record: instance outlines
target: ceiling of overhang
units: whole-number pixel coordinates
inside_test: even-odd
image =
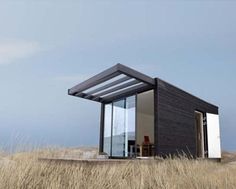
[[[123,97],[146,91],[154,88],[155,84],[155,80],[148,76],[130,68],[121,64],[118,64],[100,73],[81,83],[75,86],[68,90],[68,94],[70,95],[87,99],[104,103],[110,102],[114,100],[119,99]]]

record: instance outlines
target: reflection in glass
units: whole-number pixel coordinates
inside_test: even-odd
[[[135,137],[135,96],[131,96],[122,100],[114,102],[113,105],[113,118],[112,139],[112,156],[121,157],[127,157],[132,156],[134,155]]]
[[[125,156],[125,147],[126,149],[125,142],[125,100],[119,100],[121,101],[114,102],[113,105],[113,120],[112,139],[112,156],[123,157]]]
[[[135,115],[136,108],[135,101],[135,96],[131,96],[131,97],[126,98],[126,114],[125,118],[126,132],[126,138],[125,142],[126,142],[125,156],[134,156],[135,150]]]
[[[121,100],[113,102],[113,103],[105,105],[104,120],[104,139],[103,152],[107,153],[109,156],[118,157],[129,157],[134,156],[135,152],[134,147],[135,149],[135,124],[136,100],[136,96],[132,96]]]
[[[112,111],[112,104],[106,104],[105,106],[104,127],[104,141],[103,152],[107,153],[106,154],[110,156],[111,154],[110,155],[111,149],[111,127]]]

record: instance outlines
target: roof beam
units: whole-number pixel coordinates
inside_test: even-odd
[[[90,98],[93,94],[98,92],[109,88],[116,85],[131,79],[130,77],[126,76],[124,77],[123,77],[119,79],[105,85],[95,89],[91,91],[89,91],[88,95],[83,98]]]
[[[111,95],[105,97],[100,100],[100,102],[105,103],[111,102],[111,101],[125,97],[133,95],[137,93],[139,93],[153,89],[153,86],[148,85],[144,83],[144,84],[137,85],[133,87],[131,87],[127,89],[120,91]]]
[[[95,95],[95,98],[92,98],[92,100],[95,100],[102,96],[107,95],[107,94],[115,92],[119,90],[124,89],[133,85],[140,83],[141,82],[137,80],[133,80],[133,81],[128,82],[118,86],[102,92]]]
[[[138,80],[153,86],[155,85],[155,80],[152,78],[144,74],[133,69],[128,67],[121,64],[118,64],[116,65],[119,71],[124,74],[132,78],[134,78]]]
[[[90,98],[84,98],[88,95],[85,93],[81,93],[77,94],[74,96],[79,97],[91,100],[91,99],[96,97],[98,96],[93,96],[92,94]],[[95,99],[93,100],[99,102],[103,99],[99,97]]]

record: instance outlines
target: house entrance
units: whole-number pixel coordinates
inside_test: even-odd
[[[204,158],[204,137],[203,120],[203,113],[196,111],[195,112],[195,119],[196,135],[196,156],[200,158]]]

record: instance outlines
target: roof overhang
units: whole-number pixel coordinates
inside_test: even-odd
[[[96,75],[77,85],[68,90],[68,94],[74,96],[83,98],[99,102],[106,103],[125,97],[129,96],[149,90],[153,89],[155,86],[155,80],[152,78],[144,74],[130,68],[121,64],[118,64]]]

